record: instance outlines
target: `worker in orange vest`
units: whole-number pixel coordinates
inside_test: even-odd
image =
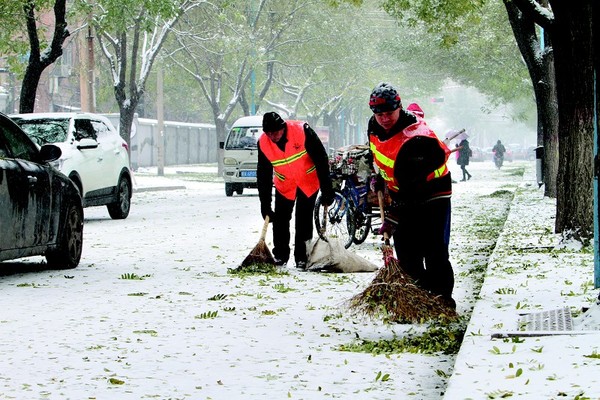
[[[320,188],[322,194],[323,204],[330,205],[335,197],[329,172],[329,160],[323,144],[316,133],[307,123],[292,120],[284,121],[280,115],[274,112],[264,114],[262,123],[264,134],[258,139],[258,155],[257,180],[262,217],[268,216],[273,223],[273,254],[276,265],[286,265],[290,255],[290,222],[295,205],[295,225],[294,256],[296,267],[305,270],[307,261],[306,241],[312,240],[313,230],[313,216],[316,199]],[[273,184],[275,188],[275,204],[274,213],[271,206]]]
[[[382,190],[385,184],[392,199],[392,204],[386,211],[388,216],[381,226],[380,233],[393,237],[394,245],[401,267],[423,288],[441,297],[452,307],[456,306],[452,296],[454,284],[454,275],[448,252],[450,227],[452,180],[446,163],[451,152],[422,119],[422,109],[420,115],[404,110],[397,90],[388,83],[381,83],[372,90],[369,103],[373,115],[368,122],[368,136],[374,162],[380,172],[375,186],[376,190]]]

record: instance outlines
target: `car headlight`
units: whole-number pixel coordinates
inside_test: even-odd
[[[234,158],[229,157],[225,157],[223,160],[223,164],[226,165],[234,166],[237,165],[237,160]]]

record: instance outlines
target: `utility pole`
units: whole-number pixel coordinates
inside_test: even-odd
[[[94,79],[94,74],[95,64],[94,51],[92,26],[91,22],[92,16],[90,15],[88,19],[87,53],[87,74],[88,96],[88,106],[89,112],[95,113],[95,102]]]
[[[95,112],[94,74],[95,63],[94,52],[92,24],[92,17],[91,13],[88,17],[88,23],[87,36],[81,39],[80,52],[79,58],[82,66],[79,70],[80,74],[81,110],[87,112]]]
[[[158,176],[164,176],[164,102],[163,79],[163,71],[161,63],[157,63],[157,133],[157,156]]]

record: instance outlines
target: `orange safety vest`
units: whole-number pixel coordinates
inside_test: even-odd
[[[373,154],[374,161],[378,168],[382,177],[386,182],[389,189],[396,192],[399,192],[399,185],[394,175],[394,167],[396,158],[402,146],[413,137],[420,136],[425,136],[434,138],[440,141],[435,134],[421,118],[417,118],[417,122],[407,127],[399,134],[394,135],[387,140],[381,141],[376,135],[369,135],[370,147]],[[446,163],[451,152],[443,142],[440,142],[440,146],[442,146],[446,154],[444,162],[442,166],[430,173],[427,177],[427,181],[443,177],[449,173]]]
[[[308,198],[318,191],[319,187],[319,182],[314,162],[308,154],[305,147],[305,143],[306,137],[304,131],[304,123],[300,121],[287,121],[287,142],[283,151],[272,141],[264,134],[259,139],[261,149],[266,157],[272,164],[274,171],[274,184],[277,191],[283,195],[286,199],[295,200],[297,188],[300,188]]]

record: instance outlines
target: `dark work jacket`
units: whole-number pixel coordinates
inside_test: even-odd
[[[452,189],[452,179],[450,174],[428,181],[426,177],[446,162],[446,153],[438,139],[422,136],[417,136],[405,142],[397,156],[394,166],[394,175],[399,185],[399,192],[390,191],[390,196],[398,205],[423,203],[437,198],[450,197]],[[368,126],[368,135],[375,135],[382,141],[399,133],[410,125],[416,123],[416,117],[405,110],[401,110],[399,120],[390,131],[386,132],[376,121],[373,115],[369,121]],[[377,186],[382,185],[380,181]]]
[[[329,170],[329,162],[327,154],[321,141],[315,131],[306,123],[304,123],[305,143],[306,150],[315,165],[320,186],[321,193],[331,193],[333,190]],[[271,163],[260,148],[260,142],[258,142],[258,151],[257,182],[261,207],[270,207],[272,198],[273,178],[273,167]],[[282,151],[287,143],[287,125],[284,134],[277,145]]]
[[[468,140],[467,139],[463,139],[459,144],[460,150],[458,150],[459,152],[457,160],[457,165],[465,165],[463,166],[469,165],[469,162],[471,151]]]

